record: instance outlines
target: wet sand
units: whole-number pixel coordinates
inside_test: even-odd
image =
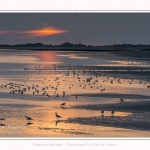
[[[53,53],[43,52],[35,52],[27,55],[26,52],[22,63],[16,58],[20,57],[19,53],[13,52],[14,56],[7,59],[1,58],[0,87],[0,107],[1,116],[7,119],[0,121],[1,132],[0,136],[11,137],[121,137],[150,137],[150,123],[149,119],[150,105],[150,74],[149,51],[144,55],[140,52],[106,52],[102,52],[61,52],[58,58],[54,58],[58,55],[51,57]],[[24,127],[21,134],[14,132],[14,134],[2,134],[5,133],[9,133],[7,127],[11,125],[18,125]],[[26,114],[34,119],[32,122],[28,122],[25,118]],[[66,103],[65,107],[61,109],[60,104],[65,102]],[[63,118],[56,118],[55,113],[56,112]],[[68,60],[63,64],[59,63],[63,60],[64,62],[66,58]],[[49,60],[48,55],[53,62],[46,62]],[[124,99],[124,103],[120,101],[120,98]],[[110,114],[113,109],[114,114]],[[100,112],[104,110],[103,114]],[[65,59],[60,58],[65,57]]]
[[[150,95],[134,94],[130,94],[112,93],[107,92],[103,93],[91,93],[75,94],[82,97],[89,97],[92,99],[93,97],[106,98],[114,98],[118,99],[118,103],[101,104],[97,104],[91,105],[93,104],[85,105],[77,105],[72,107],[80,111],[80,109],[93,110],[98,110],[100,113],[102,109],[103,110],[108,112],[111,114],[112,109],[116,112],[112,115],[108,115],[104,113],[104,114],[98,117],[84,117],[70,118],[65,122],[72,123],[77,123],[87,125],[100,126],[111,127],[128,129],[137,130],[137,132],[142,131],[150,131],[150,123],[149,119],[150,105]],[[150,74],[149,60],[150,52],[148,51],[145,52],[139,51],[136,52],[132,51],[129,52],[123,51],[120,52],[109,52],[110,56],[109,59],[118,61],[122,61],[124,60],[127,62],[125,66],[98,66],[94,68],[98,70],[102,70],[101,73],[106,73],[108,77],[109,76],[114,77],[116,76],[124,79],[125,75],[128,75],[127,79],[134,79],[134,80],[138,78],[146,83],[145,84],[145,85],[150,84],[149,78],[147,81],[147,77],[148,79]],[[97,58],[105,58],[105,55],[108,60],[107,54],[104,51],[104,55],[101,55],[101,53],[98,53],[94,56]],[[124,116],[116,116],[115,114],[119,112],[126,112],[130,113],[130,115]],[[143,62],[143,59],[146,65],[145,66],[141,66],[137,65],[136,67],[136,62]],[[121,98],[125,99],[125,102],[119,102],[120,97]]]
[[[150,101],[144,101],[140,102],[122,102],[111,104],[102,104],[88,105],[84,105],[74,106],[73,108],[79,109],[80,112],[80,109],[95,110],[99,110],[100,114],[102,109],[103,110],[110,113],[110,115],[108,116],[106,115],[105,117],[105,111],[104,114],[99,116],[100,117],[84,117],[70,118],[65,122],[73,123],[77,123],[86,125],[101,126],[112,127],[129,129],[146,131],[150,131],[150,122],[149,118],[150,108]],[[126,112],[130,113],[129,115],[125,116],[117,116],[115,115],[119,112]],[[114,110],[114,114],[111,114],[111,111]]]

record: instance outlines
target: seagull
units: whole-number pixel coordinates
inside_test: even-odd
[[[102,110],[101,113],[104,114],[104,110]]]
[[[28,121],[34,120],[33,119],[27,116],[25,116]]]
[[[125,102],[124,101],[121,97],[120,100],[121,102]]]
[[[61,118],[63,118],[57,114],[57,111],[55,114],[58,119]]]
[[[64,107],[66,103],[62,103],[60,106],[60,107]]]
[[[102,110],[101,113],[101,117],[104,117],[104,110]]]
[[[112,110],[111,112],[112,116],[114,114],[114,110]]]

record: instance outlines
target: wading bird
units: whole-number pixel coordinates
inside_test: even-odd
[[[5,119],[4,118],[0,118],[0,121],[4,121]]]
[[[34,120],[33,119],[27,116],[25,116],[28,121]]]
[[[121,102],[125,102],[124,101],[121,97],[120,100]]]
[[[101,113],[104,114],[104,110],[102,110]]]
[[[62,103],[60,106],[60,107],[64,107],[66,103]]]
[[[55,114],[56,118],[59,118],[57,119],[62,118],[61,116],[57,114],[57,111]]]
[[[114,110],[112,110],[111,112],[112,116],[114,114]]]

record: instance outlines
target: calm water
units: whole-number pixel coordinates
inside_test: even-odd
[[[65,123],[63,120],[67,120],[68,118],[101,116],[100,111],[80,110],[71,108],[72,106],[79,105],[109,103],[114,103],[118,102],[118,98],[85,97],[75,96],[76,94],[97,93],[101,93],[101,89],[106,89],[105,93],[134,94],[142,94],[150,96],[149,91],[144,84],[139,86],[139,78],[131,82],[135,84],[129,84],[128,79],[122,79],[123,84],[118,84],[117,80],[112,84],[109,82],[115,78],[113,77],[108,77],[101,72],[101,76],[95,77],[91,72],[87,72],[80,68],[82,66],[118,66],[125,65],[124,62],[112,61],[105,59],[100,59],[93,57],[92,52],[86,55],[81,52],[74,52],[32,51],[23,51],[19,52],[14,50],[12,52],[8,51],[7,52],[1,51],[0,52],[0,118],[6,118],[0,122],[0,137],[97,137],[130,136],[138,136],[142,135],[146,136],[150,136],[150,133],[142,131],[137,132],[133,130],[123,129],[121,128],[105,127]],[[130,113],[120,112],[116,112],[114,116],[125,116],[130,115]],[[85,79],[92,77],[92,84],[87,83]],[[30,123],[24,116],[29,116],[34,119]],[[56,111],[62,118],[58,119],[54,116]],[[111,116],[111,112],[106,111],[104,116]],[[64,108],[59,107],[61,103],[67,103]]]

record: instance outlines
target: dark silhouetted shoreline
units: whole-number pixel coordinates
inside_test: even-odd
[[[14,45],[2,44],[0,45],[0,49],[9,49],[26,50],[63,50],[74,50],[79,51],[83,50],[94,51],[106,51],[127,50],[150,50],[150,45],[146,45],[140,44],[136,45],[130,44],[119,44],[109,45],[99,46],[87,45],[79,43],[80,44],[73,44],[68,42],[57,45],[48,44],[38,43],[34,43],[20,44]]]

